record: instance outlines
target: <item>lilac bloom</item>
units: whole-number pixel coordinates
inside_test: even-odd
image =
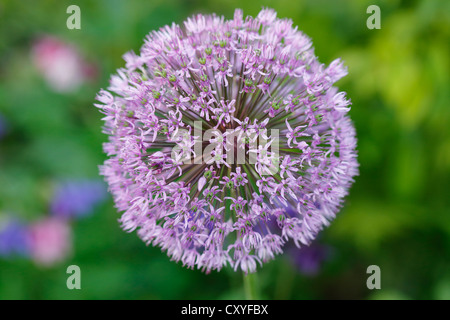
[[[315,56],[311,40],[287,19],[279,19],[273,9],[264,9],[254,18],[249,16],[244,19],[243,12],[238,9],[231,20],[215,15],[194,15],[181,25],[173,24],[152,32],[147,36],[139,54],[126,55],[126,65],[111,77],[110,87],[98,93],[96,106],[104,115],[104,131],[109,137],[103,148],[108,157],[100,169],[113,196],[117,208],[122,214],[121,221],[125,231],[135,230],[145,243],[160,247],[173,261],[181,261],[184,266],[210,272],[228,266],[247,273],[282,253],[285,245],[290,242],[299,247],[308,246],[339,211],[358,171],[355,130],[348,114],[350,102],[333,84],[348,72],[339,58],[326,67]],[[196,120],[202,123],[201,131],[182,143],[184,147],[199,146],[201,150],[173,152],[181,142],[173,137],[182,130],[195,132]],[[245,151],[244,163],[233,163],[233,157],[227,153],[232,149]],[[221,138],[211,138],[211,129],[219,131]],[[233,138],[242,143],[235,149]],[[277,130],[278,139],[270,133]],[[191,163],[183,163],[186,155]],[[268,143],[257,145],[263,139]]]

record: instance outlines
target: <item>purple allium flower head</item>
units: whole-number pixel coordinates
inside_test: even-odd
[[[0,226],[0,256],[4,257],[8,257],[16,255],[25,256],[29,254],[29,232],[27,226],[16,220],[10,220],[12,221],[7,221],[4,225]]]
[[[317,233],[335,217],[358,171],[355,131],[348,115],[350,101],[332,85],[348,73],[339,58],[326,67],[316,59],[310,39],[297,29],[289,19],[278,19],[274,10],[264,8],[256,18],[244,17],[241,10],[236,10],[232,20],[216,15],[196,15],[186,20],[183,27],[173,24],[148,34],[139,56],[131,51],[123,56],[127,64],[113,75],[108,90],[100,90],[97,106],[105,116],[104,132],[110,136],[103,148],[109,157],[100,169],[109,185],[117,207],[123,214],[120,220],[125,230],[136,231],[145,243],[159,246],[173,259],[190,268],[197,267],[207,272],[229,265],[246,273],[255,271],[256,267],[280,254],[285,243],[291,240],[298,246],[307,245],[316,237]]]
[[[102,181],[92,180],[75,180],[73,181],[67,181],[58,185],[50,205],[51,213],[56,216],[66,218],[79,218],[88,215],[93,212],[94,207],[105,199],[107,194],[106,191],[106,187]]]

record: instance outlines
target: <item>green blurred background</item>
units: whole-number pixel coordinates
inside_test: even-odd
[[[274,8],[280,17],[292,18],[296,26],[312,38],[319,60],[327,64],[341,56],[350,73],[337,84],[352,100],[351,116],[357,129],[360,172],[343,209],[330,227],[323,231],[317,242],[327,248],[327,253],[315,275],[307,274],[298,268],[290,252],[265,265],[258,273],[261,296],[267,299],[450,299],[450,78],[450,0],[401,1],[363,1],[301,0],[256,1],[252,0],[188,1],[175,0],[119,1],[16,1],[0,0],[0,113],[7,125],[7,132],[0,141],[0,217],[13,214],[23,221],[33,222],[48,214],[48,206],[55,184],[63,179],[98,178],[98,166],[106,159],[101,149],[106,136],[101,133],[101,115],[93,105],[96,92],[108,85],[109,75],[125,64],[120,56],[132,49],[137,53],[147,32],[173,22],[179,23],[194,13],[217,13],[231,19],[235,8],[242,8],[245,15],[255,16],[264,5]],[[227,268],[209,275],[186,269],[168,259],[158,248],[146,247],[134,233],[128,234],[120,230],[112,200],[109,196],[89,217],[71,223],[74,243],[72,253],[65,261],[46,268],[37,266],[28,258],[0,258],[0,299],[243,299],[242,275]],[[75,47],[87,62],[95,66],[96,75],[71,92],[57,92],[48,85],[31,60],[31,49],[35,39],[49,34]],[[80,266],[82,273],[82,290],[68,290],[66,268],[72,264]],[[367,7],[376,3],[381,9],[381,30],[370,30],[366,27]],[[81,7],[81,30],[68,30],[66,9],[72,3]],[[381,269],[381,290],[369,290],[366,286],[368,265],[378,265]]]

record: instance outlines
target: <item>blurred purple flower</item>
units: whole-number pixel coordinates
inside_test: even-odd
[[[32,48],[32,59],[34,64],[38,70],[52,89],[58,92],[71,92],[75,90],[87,80],[95,77],[97,72],[97,67],[86,62],[75,48],[59,39],[51,36],[46,36],[36,40]]]
[[[93,180],[82,180],[78,181],[67,181],[58,185],[50,206],[51,213],[56,216],[67,218],[79,218],[91,214],[95,206],[105,200],[107,193],[105,184],[101,181]]]
[[[0,226],[0,256],[4,257],[8,257],[16,255],[27,256],[29,252],[29,234],[27,226],[16,220],[12,220],[7,222],[6,222],[4,226]]]
[[[0,139],[1,139],[6,135],[7,131],[8,128],[7,123],[4,117],[0,114]]]
[[[37,265],[44,266],[51,266],[66,259],[72,250],[72,234],[70,226],[63,220],[55,218],[48,218],[38,222],[30,226],[30,251],[32,259]]]
[[[329,247],[315,243],[314,243],[309,246],[303,246],[300,250],[294,246],[290,251],[290,257],[295,267],[303,274],[309,276],[313,276],[318,274],[324,262],[330,257],[331,251]]]

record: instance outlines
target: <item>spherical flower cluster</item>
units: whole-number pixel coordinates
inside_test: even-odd
[[[184,27],[174,24],[149,33],[139,55],[131,52],[124,55],[126,66],[113,75],[108,89],[99,92],[96,105],[104,115],[104,131],[110,138],[103,148],[109,157],[100,168],[108,184],[118,210],[123,212],[120,222],[126,231],[136,230],[142,241],[162,248],[171,258],[189,268],[197,267],[207,272],[229,265],[246,273],[255,271],[257,265],[270,260],[282,252],[283,245],[290,240],[298,246],[309,245],[319,231],[335,217],[358,170],[355,131],[348,114],[350,101],[332,85],[347,73],[339,58],[326,67],[316,59],[310,39],[297,29],[289,19],[279,19],[272,9],[263,9],[256,18],[244,17],[241,10],[236,10],[232,21],[216,15],[197,15],[184,21]]]

